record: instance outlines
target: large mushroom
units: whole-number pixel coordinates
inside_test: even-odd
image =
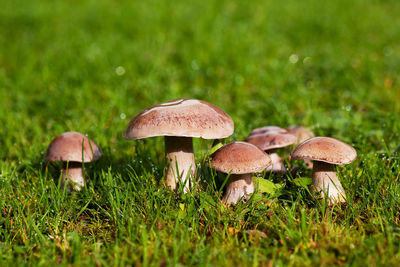
[[[97,160],[102,155],[100,148],[91,140],[83,134],[76,132],[66,132],[56,137],[49,146],[44,160],[52,162],[57,161],[64,162],[61,170],[62,176],[62,188],[69,179],[69,182],[68,190],[74,189],[79,191],[85,185],[85,179],[82,168],[83,164]]]
[[[166,173],[166,184],[173,190],[175,189],[178,181],[184,183],[184,191],[187,192],[193,182],[196,170],[193,148],[192,137],[200,137],[206,139],[216,139],[225,138],[233,134],[234,124],[230,116],[220,109],[211,104],[204,101],[193,99],[175,99],[167,102],[152,106],[144,110],[132,119],[124,133],[123,137],[128,140],[140,139],[158,136],[164,136],[165,144],[166,164],[167,168]]]
[[[268,167],[267,171],[277,172],[281,173],[285,173],[286,169],[283,164],[283,160],[276,152],[275,154],[276,149],[277,149],[289,146],[293,144],[297,141],[297,137],[293,135],[286,132],[273,130],[269,131],[259,132],[255,134],[250,134],[246,141],[247,142],[252,144],[269,153],[272,161],[272,166]]]
[[[216,170],[230,175],[227,188],[222,202],[230,206],[231,203],[235,203],[241,199],[247,199],[254,191],[254,185],[252,181],[252,174],[265,170],[271,163],[270,157],[263,151],[257,147],[249,143],[243,142],[232,142],[218,149],[211,157],[211,167],[216,169]]]
[[[292,159],[308,159],[313,161],[312,186],[313,184],[312,190],[320,192],[325,196],[328,197],[331,203],[340,202],[346,202],[346,194],[337,176],[335,169],[335,165],[349,164],[355,160],[357,156],[356,150],[348,144],[333,138],[325,137],[315,137],[305,141],[296,147],[292,154]]]

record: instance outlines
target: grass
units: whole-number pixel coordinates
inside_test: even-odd
[[[259,1],[128,1],[42,1],[4,0],[0,13],[0,265],[100,265],[177,266],[181,265],[244,266],[291,266],[340,265],[365,266],[397,265],[400,260],[400,195],[399,174],[400,87],[398,75],[400,71],[400,4],[396,1],[319,1],[315,0]],[[153,104],[180,97],[197,98],[211,102],[231,115],[235,123],[235,133],[224,142],[243,140],[253,128],[268,125],[290,126],[294,124],[307,126],[318,135],[335,137],[354,146],[358,153],[358,160],[350,165],[338,167],[339,176],[348,195],[348,205],[330,207],[311,198],[306,189],[290,177],[267,177],[271,181],[285,185],[275,194],[254,195],[250,201],[227,210],[219,202],[220,182],[215,173],[207,168],[206,157],[211,141],[195,140],[196,157],[203,183],[200,190],[186,195],[169,191],[160,186],[164,170],[163,139],[159,138],[129,142],[121,136],[130,119],[141,110]],[[43,160],[47,146],[56,135],[72,130],[88,134],[103,150],[103,157],[86,168],[91,181],[82,192],[69,193],[59,188],[58,164],[46,164]],[[301,166],[299,176],[310,177],[310,171]],[[289,168],[299,162],[287,162]]]

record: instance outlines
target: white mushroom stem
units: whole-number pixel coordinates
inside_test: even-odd
[[[268,155],[270,156],[272,162],[270,166],[267,167],[266,171],[267,173],[272,171],[273,172],[277,172],[286,173],[286,169],[283,163],[283,159],[276,153],[272,153]]]
[[[323,162],[318,161],[314,161],[313,168],[312,179],[313,186],[315,191],[320,192],[325,196],[328,197],[331,203],[340,202],[345,202],[346,195],[344,190],[337,176],[335,169],[334,170],[335,165]]]
[[[230,178],[229,179],[229,183],[222,201],[226,204],[229,205],[232,203],[237,203],[240,199],[247,200],[248,200],[250,196],[248,196],[254,192],[254,185],[252,181],[252,174],[231,174]]]
[[[64,162],[61,170],[62,176],[62,182],[61,186],[64,187],[67,181],[68,180],[69,180],[68,187],[68,191],[75,190],[80,191],[84,185],[85,183],[85,179],[83,174],[82,163],[78,162]]]
[[[190,185],[193,185],[193,180],[195,175],[196,169],[195,161],[193,151],[193,143],[191,137],[176,137],[166,136],[165,139],[166,167],[167,168],[166,175],[166,184],[174,191],[178,182],[184,183],[184,191],[185,193],[189,191]]]

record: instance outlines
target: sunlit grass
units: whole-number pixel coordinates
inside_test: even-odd
[[[285,265],[304,266],[343,264],[359,266],[372,265],[396,265],[400,260],[400,185],[400,134],[400,90],[398,76],[400,72],[400,4],[396,1],[251,1],[105,1],[10,1],[1,2],[0,18],[0,265],[150,265],[154,266],[201,265],[228,266]],[[164,169],[163,138],[134,141],[123,140],[122,134],[130,119],[141,110],[153,104],[180,97],[196,98],[211,102],[231,115],[235,123],[235,133],[224,142],[243,140],[253,128],[268,125],[303,125],[313,130],[316,135],[335,137],[355,147],[359,158],[352,164],[338,167],[337,171],[347,195],[347,205],[330,207],[323,201],[314,200],[307,189],[298,182],[299,177],[309,177],[312,173],[302,165],[296,177],[268,176],[271,182],[284,185],[274,194],[254,195],[248,203],[240,203],[229,210],[220,204],[222,176],[209,169],[206,158],[213,141],[194,140],[195,154],[201,180],[199,190],[186,195],[160,187]],[[86,167],[90,182],[82,192],[69,193],[59,188],[59,165],[43,161],[47,146],[54,137],[65,131],[78,131],[89,135],[103,150],[103,158]],[[282,151],[289,168],[302,162],[290,162]]]

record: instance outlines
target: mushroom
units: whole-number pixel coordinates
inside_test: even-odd
[[[61,170],[62,176],[62,188],[69,179],[71,182],[68,187],[68,192],[72,189],[79,191],[84,186],[85,180],[82,167],[83,163],[91,162],[99,159],[102,153],[99,147],[91,140],[83,134],[76,132],[65,132],[54,139],[49,146],[44,160],[51,162],[58,161],[64,162]]]
[[[325,137],[315,137],[305,141],[298,146],[296,148],[292,154],[292,159],[308,159],[313,160],[312,187],[311,189],[321,193],[330,200],[330,203],[341,202],[345,202],[346,196],[345,192],[336,174],[334,166],[337,165],[348,164],[354,161],[357,156],[356,150],[348,144],[333,138]]]
[[[260,172],[266,169],[271,163],[270,157],[264,151],[252,144],[244,142],[232,142],[218,149],[215,153],[211,155],[211,167],[221,172],[230,174],[228,185],[222,201],[228,205],[235,203],[242,198],[247,201],[250,193],[251,195],[254,191],[254,185],[252,181],[252,173]]]
[[[204,101],[193,99],[177,99],[149,107],[141,112],[131,120],[123,135],[126,140],[132,140],[158,136],[164,136],[165,143],[166,165],[166,183],[172,190],[176,189],[177,181],[184,183],[184,191],[187,192],[194,181],[193,180],[196,170],[193,148],[192,137],[200,137],[206,139],[216,139],[225,138],[233,134],[234,124],[230,116],[220,109]]]
[[[281,133],[274,131],[266,131],[268,132],[263,132],[256,134],[251,134],[245,141],[254,145],[267,152],[270,152],[269,156],[270,156],[272,161],[272,165],[266,169],[268,171],[286,173],[286,169],[283,164],[283,160],[278,154],[273,152],[277,149],[285,147],[292,145],[298,140],[294,135],[287,133]]]

